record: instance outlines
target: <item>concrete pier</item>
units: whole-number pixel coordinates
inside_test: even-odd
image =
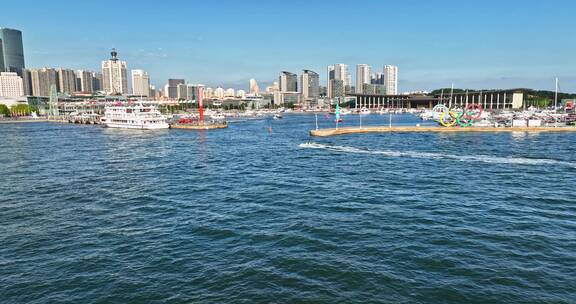
[[[469,127],[465,128],[461,127],[439,127],[395,126],[391,127],[387,126],[371,126],[369,127],[351,127],[311,130],[309,135],[319,137],[326,137],[339,135],[373,133],[384,133],[397,132],[412,133],[416,132],[421,133],[431,132],[440,133],[463,133],[486,132],[576,132],[576,127],[573,126],[567,127],[501,127],[497,128],[493,127]]]

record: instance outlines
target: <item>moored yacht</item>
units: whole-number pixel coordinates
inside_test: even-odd
[[[105,113],[102,122],[106,127],[117,128],[142,129],[165,129],[169,128],[169,124],[167,122],[167,118],[157,110],[156,106],[139,104],[135,105],[115,106],[107,106],[105,109]]]

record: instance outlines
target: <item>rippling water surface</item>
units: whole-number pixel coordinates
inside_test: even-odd
[[[371,134],[309,139],[307,131],[315,126],[314,115],[287,115],[282,121],[266,120],[232,123],[229,129],[198,133],[184,130],[144,131],[106,129],[93,126],[64,125],[43,123],[0,125],[0,303],[372,303],[576,303],[576,134],[487,133],[483,134]],[[388,123],[388,116],[364,116],[364,124]],[[396,116],[393,123],[417,123],[412,117]],[[345,117],[347,124],[356,124],[358,117]],[[326,117],[319,116],[320,127],[328,125]]]

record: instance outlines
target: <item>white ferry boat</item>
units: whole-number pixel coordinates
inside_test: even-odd
[[[155,106],[138,104],[139,105],[119,106],[114,106],[106,107],[104,117],[102,118],[102,122],[105,126],[113,128],[146,129],[165,129],[169,128],[169,124],[167,122],[167,118],[159,112]]]

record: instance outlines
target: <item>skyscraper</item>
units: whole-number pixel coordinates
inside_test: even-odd
[[[136,69],[131,71],[132,81],[132,94],[138,96],[149,97],[150,89],[150,79],[149,75],[145,71],[140,69]]]
[[[5,28],[0,28],[0,71],[15,72],[21,75],[22,70],[25,68],[24,54],[23,50],[22,35],[21,31],[13,29]]]
[[[365,64],[358,64],[356,67],[356,93],[364,93],[363,90],[363,85],[366,84],[370,84],[371,78],[371,68],[369,65]]]
[[[398,68],[397,66],[389,65],[385,65],[384,68],[384,83],[386,87],[386,94],[389,95],[397,95],[398,93]]]
[[[111,54],[111,59],[102,61],[103,89],[107,94],[128,94],[127,64],[125,61],[120,61],[117,57],[117,53],[115,49],[112,49]]]
[[[76,76],[73,70],[65,69],[61,68],[57,68],[56,70],[58,79],[58,92],[69,94],[71,94],[77,91],[76,84]]]
[[[313,71],[309,70],[304,70],[300,78],[300,91],[304,100],[308,100],[317,99],[319,96],[319,74]]]
[[[50,96],[50,89],[53,84],[58,89],[58,79],[56,70],[51,68],[44,68],[40,69],[30,69],[32,88],[32,96]]]
[[[298,91],[297,80],[297,75],[293,73],[286,71],[282,71],[279,76],[280,92],[296,92]]]
[[[0,97],[19,97],[24,95],[24,90],[23,83],[23,79],[14,72],[0,72]]]

